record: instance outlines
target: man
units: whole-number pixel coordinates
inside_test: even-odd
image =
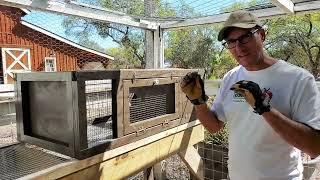
[[[240,65],[230,71],[224,76],[221,86],[211,109],[207,108],[203,82],[197,73],[187,74],[182,80],[180,85],[183,91],[195,106],[197,117],[211,133],[218,132],[228,121],[229,135],[229,175],[231,180],[301,180],[303,168],[300,150],[308,154],[312,157],[317,157],[320,153],[320,95],[313,76],[305,70],[280,60],[268,56],[263,49],[263,44],[266,35],[259,20],[249,12],[243,11],[231,13],[218,35],[218,41],[224,40],[223,44],[237,61]]]

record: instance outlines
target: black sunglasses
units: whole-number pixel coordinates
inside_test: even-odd
[[[255,29],[253,30],[252,30],[236,39],[231,39],[227,40],[221,44],[225,47],[225,48],[230,49],[234,48],[236,46],[236,42],[239,41],[239,43],[244,44],[248,43],[251,39],[253,36],[259,29]]]

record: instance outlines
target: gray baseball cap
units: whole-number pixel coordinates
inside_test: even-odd
[[[218,35],[218,41],[222,41],[225,37],[227,30],[232,27],[244,28],[248,29],[258,26],[262,27],[262,23],[260,22],[258,18],[251,13],[250,12],[241,10],[242,11],[238,11],[231,13],[227,20],[224,24]]]

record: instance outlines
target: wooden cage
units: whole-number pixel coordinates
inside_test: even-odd
[[[170,69],[152,70],[126,69],[122,70],[92,71],[81,71],[45,73],[40,72],[32,73],[22,73],[16,75],[16,105],[18,140],[32,144],[79,159],[83,159],[91,156],[160,132],[194,120],[193,107],[182,92],[179,86],[179,81],[186,73],[200,70]]]

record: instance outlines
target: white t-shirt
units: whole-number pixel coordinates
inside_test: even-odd
[[[261,89],[266,88],[272,92],[271,106],[292,120],[304,123],[316,129],[320,130],[320,94],[315,82],[314,78],[308,71],[280,60],[271,66],[265,69],[257,71],[247,71],[243,66],[238,66],[227,73],[224,78],[211,110],[217,114],[218,119],[224,122],[228,122],[229,133],[229,175],[232,180],[301,180],[303,168],[300,151],[296,148],[289,144],[275,132],[267,122],[260,115],[256,114],[243,97],[230,90],[230,87],[235,83],[241,80],[248,80],[258,83]]]

